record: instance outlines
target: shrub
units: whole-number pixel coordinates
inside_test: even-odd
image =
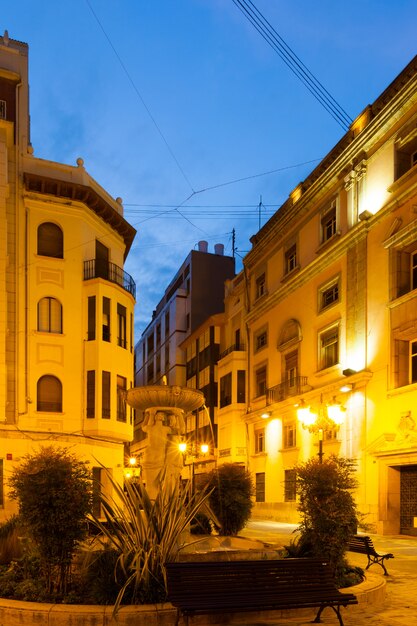
[[[355,465],[353,460],[332,456],[321,461],[312,459],[305,463],[297,466],[297,486],[299,497],[298,509],[301,515],[301,523],[299,529],[301,533],[301,541],[304,546],[309,546],[311,556],[326,558],[338,578],[349,567],[344,557],[350,537],[355,534],[358,522],[358,515],[356,505],[351,490],[357,486],[357,480],[354,474]]]
[[[166,582],[165,563],[177,559],[179,550],[183,547],[185,532],[210,493],[205,490],[192,494],[190,485],[184,486],[167,475],[162,475],[155,499],[151,500],[144,486],[140,483],[132,484],[127,480],[124,489],[115,481],[110,472],[106,470],[107,478],[113,489],[114,495],[100,494],[105,523],[93,516],[94,522],[101,533],[96,539],[102,541],[104,547],[111,547],[117,555],[114,573],[117,582],[120,586],[114,606],[114,614],[124,602],[141,604],[161,602],[166,599]]]
[[[47,593],[65,594],[69,583],[71,562],[77,545],[85,536],[87,530],[86,519],[91,507],[91,478],[86,463],[80,461],[66,450],[49,447],[42,449],[35,454],[25,456],[19,466],[14,469],[9,482],[11,489],[11,497],[18,501],[20,518],[30,538],[36,546],[39,554],[40,566],[37,576],[42,578]]]
[[[254,491],[250,473],[241,465],[233,463],[228,463],[220,466],[208,474],[207,483],[209,487],[212,491],[209,500],[209,504],[220,524],[219,534],[227,536],[235,535],[242,529],[250,518],[252,507],[253,507],[252,498]]]

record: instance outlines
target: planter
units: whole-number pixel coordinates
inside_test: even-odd
[[[176,611],[169,603],[155,605],[127,606],[121,608],[114,620],[112,616],[112,607],[95,605],[63,605],[47,604],[0,599],[0,623],[9,626],[61,626],[171,626],[175,623]],[[349,612],[363,609],[364,605],[381,604],[384,598],[386,581],[381,575],[367,573],[367,578],[363,583],[341,591],[352,592],[357,596],[359,602],[357,606],[349,607]],[[280,612],[270,611],[266,614],[253,615],[254,620],[258,619],[269,618],[278,620],[287,616],[300,615],[300,611],[285,611],[285,616]],[[234,622],[242,624],[242,614],[236,613],[231,615],[228,623]],[[210,620],[210,624],[224,624],[224,616],[219,616],[217,622],[213,615]],[[197,618],[190,623],[201,624],[201,620]]]

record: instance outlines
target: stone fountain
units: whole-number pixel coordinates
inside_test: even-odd
[[[185,416],[192,411],[202,407],[205,403],[205,396],[200,390],[184,387],[167,385],[165,376],[163,385],[151,385],[129,389],[126,395],[126,402],[135,409],[144,411],[144,420],[141,427],[147,434],[147,442],[142,463],[142,476],[151,499],[155,498],[158,490],[159,478],[163,469],[172,480],[178,480],[183,467],[183,458],[178,445],[185,432]]]

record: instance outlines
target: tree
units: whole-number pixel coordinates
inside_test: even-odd
[[[250,518],[251,512],[253,506],[252,497],[254,492],[253,485],[250,473],[242,466],[236,463],[226,463],[213,470],[208,476],[208,484],[212,492],[209,498],[209,505],[222,526],[219,530],[220,534],[227,536],[232,535],[236,535],[245,525]]]
[[[331,456],[321,462],[317,459],[312,459],[305,463],[297,466],[297,487],[299,498],[298,509],[301,515],[301,523],[299,527],[301,534],[300,542],[309,555],[327,559],[334,571],[337,578],[346,566],[345,554],[350,537],[355,534],[358,523],[358,514],[355,501],[351,492],[357,485],[357,480],[354,474],[355,464],[352,459]]]
[[[19,515],[22,523],[38,549],[41,565],[41,575],[45,582],[47,593],[66,594],[69,579],[71,562],[77,545],[87,534],[86,516],[91,511],[91,474],[86,463],[79,460],[65,449],[47,447],[32,455],[26,455],[19,466],[15,468],[10,479],[11,497],[17,500],[19,505]]]

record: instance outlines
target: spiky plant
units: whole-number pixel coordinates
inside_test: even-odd
[[[207,490],[192,494],[189,486],[184,486],[162,474],[158,491],[154,500],[150,499],[145,487],[141,484],[132,484],[127,481],[123,489],[107,470],[107,477],[113,489],[113,496],[102,494],[101,499],[104,522],[95,517],[94,522],[102,534],[103,543],[112,546],[118,554],[115,570],[115,575],[121,587],[114,606],[115,613],[126,599],[131,603],[151,603],[164,601],[166,597],[166,580],[165,563],[176,560],[179,551],[184,544],[184,533],[210,494]]]

